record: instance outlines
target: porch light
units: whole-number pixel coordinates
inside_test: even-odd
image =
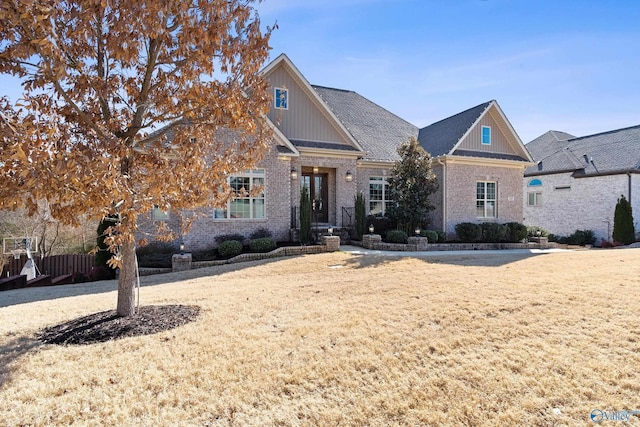
[[[421,230],[419,227],[416,227],[414,231],[417,237],[418,236],[419,238]]]
[[[374,229],[374,225],[372,224],[371,223],[368,229],[371,235],[372,233],[373,235]]]
[[[333,235],[333,231],[334,231],[332,227],[329,227],[327,230],[327,231],[330,237],[331,236]]]
[[[292,180],[296,180],[298,177],[298,173],[295,167],[293,167],[290,172],[290,177]]]
[[[314,166],[313,169],[313,174],[318,174],[319,170],[320,169],[316,166]]]
[[[180,254],[183,255],[184,253],[185,247],[184,243],[181,243],[179,247],[180,251]]]
[[[353,176],[351,172],[349,171],[347,171],[345,177],[345,181],[348,182],[352,182],[353,180]]]

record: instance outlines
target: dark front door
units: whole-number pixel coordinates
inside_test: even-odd
[[[310,196],[312,208],[312,220],[321,223],[328,223],[328,174],[309,174],[303,173],[301,184],[308,187]]]

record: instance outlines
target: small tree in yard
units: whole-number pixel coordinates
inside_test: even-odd
[[[359,239],[362,239],[362,237],[366,231],[367,224],[365,199],[363,193],[359,192],[355,197],[354,203],[355,205],[355,221],[356,233]]]
[[[412,137],[409,141],[402,144],[398,150],[401,160],[397,161],[392,169],[389,179],[389,198],[395,203],[390,208],[387,215],[396,220],[411,232],[416,227],[426,227],[428,212],[434,208],[429,201],[429,196],[439,189],[437,179],[432,170],[432,157],[419,144],[416,138]]]
[[[614,218],[613,238],[614,242],[619,242],[627,245],[633,243],[635,240],[635,229],[634,225],[631,204],[627,200],[623,194],[616,204]]]
[[[225,181],[230,174],[255,167],[271,138],[264,118],[271,102],[267,83],[259,71],[268,57],[271,28],[263,31],[252,0],[187,0],[179,1],[127,0],[96,1],[80,0],[24,0],[3,2],[0,9],[0,72],[22,78],[23,94],[18,103],[0,97],[0,209],[26,208],[33,215],[40,201],[46,200],[53,219],[76,226],[82,213],[97,221],[112,214],[119,218],[107,231],[106,243],[114,254],[110,265],[120,267],[117,310],[120,316],[134,315],[135,253],[138,217],[157,207],[164,211],[190,209],[226,203],[234,194]],[[229,129],[234,135],[232,143],[220,138],[219,128]],[[161,237],[174,238],[169,230],[158,229]],[[185,220],[183,233],[190,224]]]
[[[311,241],[311,220],[312,210],[310,198],[309,189],[307,186],[302,186],[301,190],[300,207],[300,239],[301,243],[306,244]]]

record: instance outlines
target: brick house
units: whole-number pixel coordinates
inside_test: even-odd
[[[490,101],[424,128],[420,129],[353,91],[311,85],[284,53],[266,66],[263,72],[273,87],[273,103],[268,118],[274,126],[274,143],[258,169],[230,178],[231,186],[263,185],[264,192],[261,196],[232,200],[225,209],[212,210],[211,214],[195,222],[189,234],[183,237],[187,250],[194,250],[212,247],[215,235],[238,233],[248,236],[259,227],[269,229],[276,240],[289,240],[292,228],[296,228],[301,185],[310,189],[315,221],[322,226],[347,227],[353,223],[354,196],[360,191],[365,195],[367,214],[382,215],[392,201],[387,198],[388,186],[386,180],[395,161],[400,160],[396,149],[411,137],[419,138],[421,145],[435,157],[433,164],[441,189],[431,198],[436,208],[432,215],[430,228],[453,233],[456,224],[463,221],[522,221],[523,204],[521,186],[523,172],[532,159],[495,100]],[[162,213],[156,212],[155,220],[162,220]]]
[[[537,163],[525,170],[523,185],[524,205],[524,223],[533,226],[539,226],[553,234],[566,236],[578,229],[589,229],[594,231],[597,239],[611,240],[615,207],[618,199],[623,194],[631,203],[638,231],[637,220],[640,210],[640,125],[577,138],[565,132],[549,131],[525,145]]]

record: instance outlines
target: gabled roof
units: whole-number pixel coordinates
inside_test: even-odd
[[[572,171],[575,177],[597,175],[633,172],[640,173],[640,125],[582,137],[576,137],[561,141],[554,141],[548,138],[541,139],[544,135],[531,142],[537,141],[543,156],[533,156],[538,164],[529,168],[525,172],[526,176],[549,174]],[[545,143],[547,147],[542,147]]]
[[[337,89],[314,85],[313,88],[328,107],[365,151],[364,159],[376,161],[393,161],[400,160],[396,150],[400,145],[408,140],[411,136],[416,137],[418,133],[418,128],[355,92],[346,90]]]
[[[418,139],[422,147],[434,157],[450,154],[457,144],[463,137],[473,126],[487,109],[493,101],[489,101],[434,123],[424,128],[420,129]]]

